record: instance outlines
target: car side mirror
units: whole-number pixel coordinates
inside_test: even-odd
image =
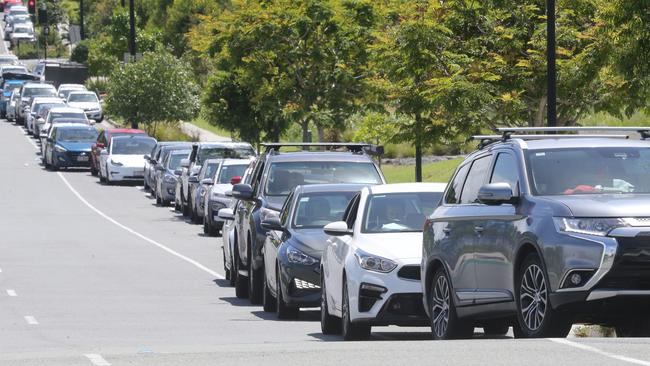
[[[251,185],[247,184],[240,184],[233,185],[232,194],[234,198],[246,201],[249,201],[253,199],[253,189]]]
[[[109,155],[108,154],[108,151],[106,149],[102,149],[100,152],[100,155],[105,156]]]
[[[235,185],[241,183],[242,177],[240,176],[234,176],[236,177],[232,177],[230,181],[230,184],[234,186]]]
[[[49,137],[45,140],[48,142],[53,142],[54,140],[54,139]]]
[[[158,163],[155,159],[151,158],[150,159],[149,161],[151,165],[157,165]]]
[[[191,183],[199,183],[199,181],[198,176],[192,175],[194,176],[189,176],[188,178],[188,182]]]
[[[234,220],[234,213],[232,209],[230,208],[222,208],[224,209],[220,209],[217,214],[219,218],[226,220]]]
[[[230,190],[225,192],[224,191],[224,195],[227,197],[233,197],[232,191]]]
[[[478,197],[479,202],[488,205],[498,205],[510,203],[511,204],[516,202],[517,198],[513,193],[511,186],[507,183],[491,183],[482,186],[479,190]]]
[[[283,231],[284,229],[278,216],[272,216],[262,221],[261,225],[263,229],[270,230],[279,231]]]
[[[190,164],[190,160],[186,158],[181,160],[180,165],[183,168],[189,168]]]
[[[202,185],[213,185],[213,180],[209,178],[206,178],[200,181],[201,186]]]
[[[182,174],[182,169],[179,168],[179,169],[174,170],[174,175],[179,176],[183,175]]]
[[[326,235],[335,236],[341,236],[352,235],[352,230],[348,228],[347,222],[343,221],[337,221],[326,225],[323,229]]]

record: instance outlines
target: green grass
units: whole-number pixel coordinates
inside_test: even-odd
[[[463,158],[459,158],[433,163],[423,165],[423,182],[437,182],[448,183],[457,166],[463,161]],[[389,184],[390,183],[394,183],[415,182],[415,165],[392,165],[384,164],[382,166],[382,170]]]
[[[642,112],[637,112],[628,118],[620,119],[606,113],[599,113],[593,114],[579,121],[580,125],[587,126],[613,126],[617,127],[626,126],[646,126],[650,125],[650,116]]]
[[[232,137],[232,136],[231,132],[227,130],[217,126],[215,126],[211,124],[206,120],[200,117],[188,122],[190,122],[198,127],[211,132],[219,136],[226,137]]]

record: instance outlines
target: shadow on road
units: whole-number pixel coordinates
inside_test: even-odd
[[[259,307],[259,305],[254,305],[250,303],[248,299],[240,299],[236,297],[222,297],[219,299],[229,303],[234,306],[247,307]]]
[[[310,321],[308,322],[320,321],[320,311],[314,310],[310,310],[306,311],[300,311],[299,317],[295,319],[279,319],[274,312],[256,311],[251,312],[251,314],[261,319],[266,320],[286,322],[295,321]]]
[[[231,288],[230,281],[225,279],[216,279],[212,281],[220,287],[226,287]]]

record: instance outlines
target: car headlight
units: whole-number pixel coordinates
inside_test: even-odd
[[[112,159],[111,158],[110,163],[113,165],[118,166],[122,166],[123,164],[119,162],[115,161]]]
[[[59,145],[55,145],[54,148],[55,151],[60,152],[65,152],[68,150],[63,147]]]
[[[167,183],[172,184],[177,182],[177,178],[175,176],[171,175],[165,175],[163,179],[164,182]]]
[[[623,219],[617,218],[577,218],[555,217],[554,220],[557,230],[561,232],[577,233],[600,236],[605,236],[613,229],[621,227],[629,226]]]
[[[381,257],[364,252],[360,250],[356,250],[355,255],[361,268],[372,271],[383,273],[389,273],[397,267],[397,263],[391,260]]]
[[[312,265],[318,262],[318,259],[315,258],[308,255],[292,246],[288,246],[286,252],[288,261],[292,263],[304,265]]]
[[[279,212],[274,210],[263,207],[260,210],[260,222],[261,222],[273,216],[278,216],[279,214]]]

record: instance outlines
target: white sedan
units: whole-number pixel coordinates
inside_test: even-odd
[[[369,337],[372,326],[398,325],[403,326],[425,326],[429,324],[422,303],[422,291],[420,283],[420,264],[422,256],[422,232],[425,220],[438,205],[446,184],[426,183],[410,183],[371,186],[363,189],[349,204],[343,221],[331,223],[324,227],[324,232],[330,236],[321,263],[322,288],[321,307],[321,327],[324,334],[336,334],[342,332],[345,340],[362,339]]]
[[[145,155],[151,152],[156,143],[155,139],[147,136],[139,135],[112,136],[109,150],[104,149],[100,153],[100,164],[99,177],[100,181],[109,184],[119,181],[143,181],[144,175]]]

